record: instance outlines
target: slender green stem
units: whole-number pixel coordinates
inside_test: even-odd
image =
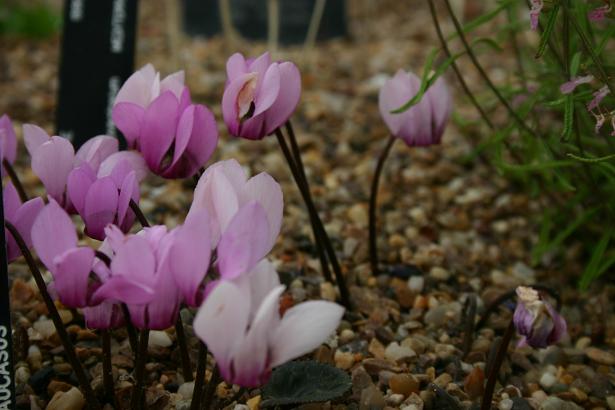
[[[100,409],[100,403],[96,398],[90,384],[86,373],[75,352],[75,349],[66,330],[55,305],[47,290],[46,284],[36,263],[24,240],[17,229],[9,222],[5,220],[4,225],[11,234],[23,255],[32,274],[53,322],[57,333],[61,341],[69,363],[71,365],[86,399],[92,409]]]
[[[207,359],[208,348],[203,342],[199,342],[199,347],[197,363],[197,369],[196,378],[194,384],[192,399],[190,410],[199,410],[201,406],[201,400],[204,395],[204,388],[206,375]]]
[[[517,10],[517,5],[513,1],[506,9],[507,16],[510,27],[509,32],[509,37],[513,50],[515,56],[515,60],[517,65],[517,72],[522,84],[524,89],[527,90],[528,89],[526,77],[521,50],[518,42],[516,29],[514,26],[515,18],[515,14]]]
[[[450,4],[449,0],[443,0],[446,6],[460,39],[470,59],[482,78],[508,112],[518,125],[531,135],[538,139],[539,137],[534,130],[527,125],[519,116],[499,90],[495,85],[487,74],[474,53],[466,38],[460,23],[457,18]]]
[[[115,401],[114,384],[112,367],[111,358],[111,336],[110,331],[106,329],[101,329],[103,357],[102,356],[103,366],[103,380],[105,392],[106,402],[117,408]]]
[[[615,90],[609,81],[609,77],[601,61],[600,56],[596,54],[593,48],[591,41],[587,35],[574,16],[570,16],[569,20],[570,20],[581,40],[585,49],[594,63],[599,74],[601,80],[609,89],[611,94],[615,96]],[[563,9],[565,14],[569,16],[570,11],[567,5],[564,5]]]
[[[298,170],[294,164],[294,160],[289,148],[280,129],[276,129],[275,133],[283,153],[288,163],[296,183],[307,207],[309,212],[313,213],[316,224],[315,227],[321,237],[328,239],[323,241],[326,250],[332,265],[338,287],[339,287],[342,303],[347,309],[351,309],[349,293],[339,264],[336,257],[335,252],[322,223],[309,193],[301,188],[301,177]]]
[[[189,382],[193,381],[193,375],[192,370],[187,343],[187,339],[185,333],[182,319],[181,318],[181,314],[178,314],[177,320],[175,324],[176,335],[180,351],[182,366],[182,371],[185,381]]]
[[[15,187],[22,202],[25,202],[29,199],[24,188],[16,172],[9,161],[5,158],[3,158],[2,161],[3,166],[9,177],[14,186]]]
[[[369,247],[370,261],[373,275],[378,275],[379,271],[379,265],[377,243],[377,214],[376,210],[377,204],[377,198],[379,183],[385,161],[389,154],[396,139],[392,134],[388,140],[383,151],[379,157],[372,182],[369,206]]]
[[[291,144],[291,152],[294,158],[293,164],[289,164],[290,167],[294,167],[296,172],[300,177],[300,181],[297,181],[299,189],[306,193],[311,197],[311,193],[305,171],[300,151],[294,132],[293,128],[289,120],[286,124],[287,133],[288,133]],[[308,212],[315,241],[315,247],[318,254],[325,279],[330,282],[333,282],[333,278],[330,271],[326,254],[322,244],[328,238],[323,238],[319,231],[316,227],[318,223],[315,218],[319,218],[308,206]]]
[[[133,389],[131,399],[131,409],[138,410],[144,409],[145,389],[145,369],[148,356],[149,329],[142,329],[139,338],[139,350],[136,356],[135,371],[135,376],[136,384]]]
[[[512,338],[515,328],[512,318],[501,341],[494,360],[487,376],[487,380],[483,397],[481,403],[481,410],[490,410],[494,390],[498,373],[501,366],[506,355],[508,347]]]

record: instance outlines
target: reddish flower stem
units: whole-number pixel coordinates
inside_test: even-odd
[[[483,397],[481,403],[481,410],[491,410],[492,398],[494,392],[497,376],[506,354],[515,329],[513,320],[512,318],[501,341],[495,358],[487,376],[487,380]]]
[[[192,399],[190,410],[199,410],[201,406],[201,400],[204,394],[204,388],[206,375],[207,359],[208,350],[206,345],[202,342],[200,342],[197,363],[197,369],[196,378],[194,384]]]
[[[369,247],[370,261],[373,275],[377,275],[379,271],[378,263],[379,265],[377,246],[377,214],[376,210],[377,204],[377,198],[379,183],[385,161],[389,154],[396,139],[392,134],[387,142],[387,143],[378,160],[372,182],[369,206]]]
[[[9,222],[5,220],[4,225],[13,237],[25,259],[28,266],[33,276],[56,329],[56,331],[61,341],[69,363],[73,369],[86,399],[91,409],[100,409],[100,405],[91,387],[86,373],[75,352],[75,348],[70,339],[53,301],[47,290],[47,288],[41,273],[33,257],[21,235],[15,227]]]
[[[133,389],[131,399],[131,409],[138,410],[144,409],[145,393],[145,368],[148,356],[149,329],[142,329],[139,338],[139,349],[136,358],[136,362],[134,371],[135,373],[136,384]]]
[[[22,202],[26,202],[29,199],[21,182],[16,172],[10,163],[6,158],[3,158],[2,161],[3,166],[14,186],[15,187]]]
[[[106,329],[101,330],[102,341],[103,357],[102,356],[103,364],[103,379],[106,399],[108,403],[117,408],[115,401],[114,383],[111,359],[111,338],[110,331]]]
[[[292,155],[283,135],[279,127],[275,132],[280,146],[285,157],[288,163],[296,183],[307,207],[309,213],[313,214],[313,220],[315,223],[314,229],[323,239],[323,244],[333,267],[337,284],[339,288],[342,303],[346,308],[350,310],[351,306],[349,294],[343,275],[332,245],[321,221],[309,192],[303,189],[303,182]]]

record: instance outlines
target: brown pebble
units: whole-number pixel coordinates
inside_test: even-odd
[[[71,389],[73,386],[67,383],[60,381],[56,380],[52,380],[49,384],[47,388],[47,393],[48,391],[49,396],[54,396],[58,391],[65,392]]]
[[[473,399],[483,396],[485,376],[483,370],[479,367],[474,367],[470,373],[466,377],[464,381],[464,390],[472,400]]]
[[[413,376],[409,374],[394,374],[389,380],[389,386],[394,393],[403,395],[406,397],[413,393],[418,393],[420,390],[420,384],[418,380]]]

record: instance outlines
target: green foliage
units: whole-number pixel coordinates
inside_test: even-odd
[[[418,94],[397,111],[402,112],[418,102],[427,89],[455,60],[474,54],[488,76],[490,67],[497,66],[512,74],[506,81],[488,81],[484,77],[483,88],[472,83],[470,91],[494,124],[490,126],[485,120],[484,134],[477,144],[472,159],[484,154],[501,173],[518,182],[530,194],[543,196],[544,212],[538,223],[537,238],[532,255],[535,264],[563,255],[563,251],[573,242],[584,245],[585,265],[580,284],[584,289],[595,279],[615,267],[615,252],[612,232],[615,225],[615,136],[615,87],[615,25],[608,18],[603,22],[590,22],[587,16],[589,11],[604,4],[593,0],[562,0],[546,3],[539,16],[540,26],[536,33],[528,35],[530,31],[526,2],[504,0],[490,6],[485,2],[485,13],[445,37],[451,56],[442,60],[436,59],[444,47],[438,47],[429,54]],[[575,78],[592,74],[594,79],[588,84],[581,84],[571,93],[565,95],[559,90],[562,84]],[[587,107],[597,91],[605,85],[610,91],[594,111],[588,112]],[[477,52],[476,41],[489,45],[489,58],[482,58]],[[460,128],[471,127],[476,134],[476,122],[467,118],[455,121]],[[473,45],[469,51],[462,49],[458,39],[463,36]],[[453,18],[443,11],[439,17],[441,21]],[[596,132],[596,125],[601,117],[603,126]],[[530,36],[535,36],[536,42],[526,42]],[[467,82],[469,73],[461,72]],[[506,115],[491,116],[495,111]]]
[[[342,396],[352,385],[350,378],[346,372],[326,364],[314,361],[298,361],[285,364],[275,369],[268,384],[264,387],[262,407],[289,405],[332,400]]]
[[[31,2],[21,1],[12,1],[0,0],[0,36],[4,35],[8,35],[40,39],[48,37],[54,34],[58,31],[60,24],[60,17],[47,5],[41,2],[35,1]]]

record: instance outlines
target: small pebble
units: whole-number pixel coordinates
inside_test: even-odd
[[[445,269],[441,267],[433,267],[430,271],[429,276],[430,274],[430,277],[438,281],[447,281],[450,277],[450,273]]]
[[[194,382],[186,382],[181,385],[178,389],[177,393],[185,399],[192,399],[194,388]]]
[[[423,291],[424,285],[424,278],[421,276],[411,276],[408,280],[407,284],[409,289],[415,292],[419,293]]]
[[[49,403],[46,408],[46,410],[80,410],[84,408],[86,403],[85,399],[79,389],[73,387],[66,392],[59,391],[54,395]]]
[[[164,331],[151,330],[150,333],[148,343],[148,347],[152,348],[161,347],[163,348],[172,346],[173,343],[169,335]]]
[[[389,380],[389,386],[393,392],[393,393],[400,394],[404,396],[408,396],[413,393],[419,393],[420,382],[413,375],[409,374],[394,374]]]
[[[335,353],[334,358],[335,366],[341,369],[347,370],[351,368],[354,363],[354,354],[349,352],[343,352],[338,349]]]
[[[403,361],[411,358],[416,357],[416,353],[410,348],[406,346],[401,346],[396,342],[392,342],[386,347],[384,354],[386,359],[394,362]]]

